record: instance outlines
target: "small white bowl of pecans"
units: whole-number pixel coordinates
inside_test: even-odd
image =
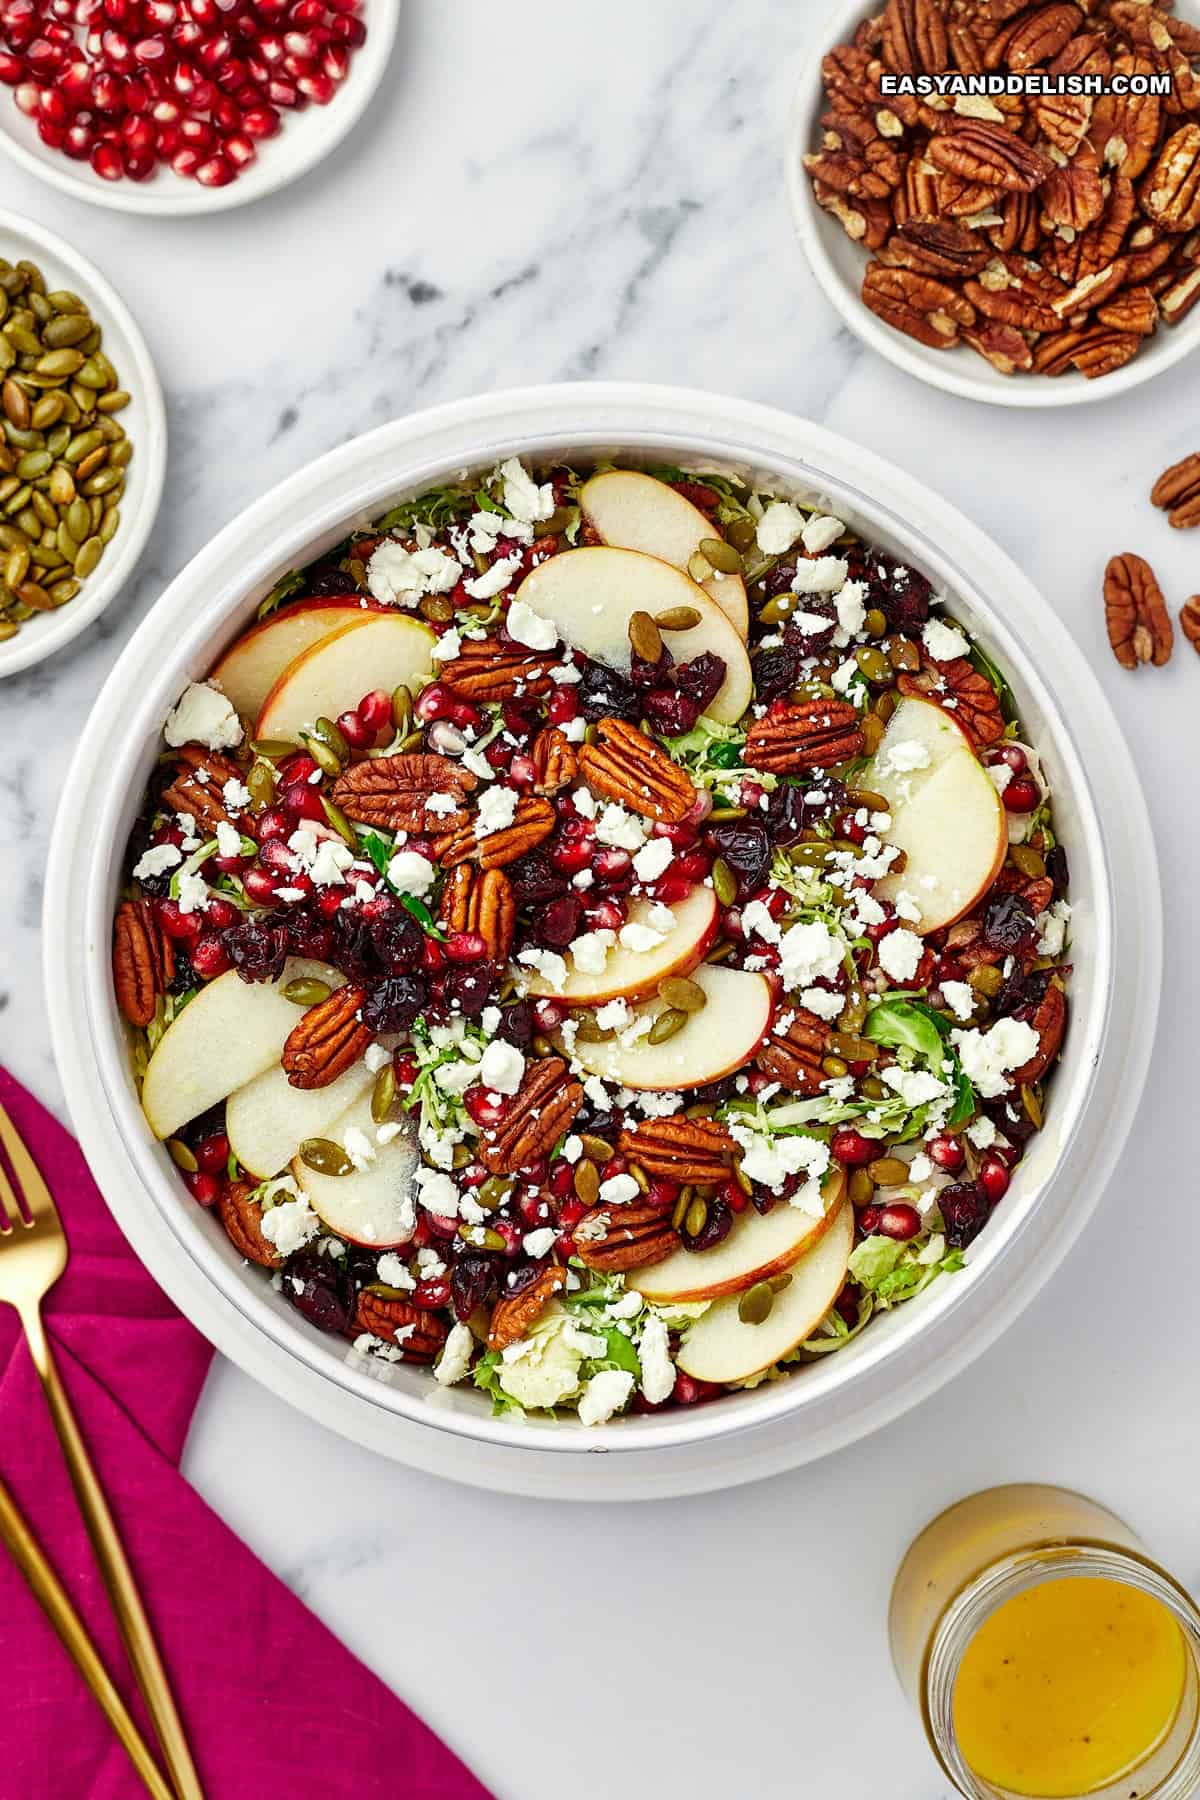
[[[1200,28],[1168,12],[1162,0],[1107,1],[1088,19],[1075,7],[1016,9],[934,0],[894,0],[874,15],[855,0],[838,10],[802,69],[789,129],[786,176],[799,238],[824,293],[858,337],[906,372],[948,392],[993,404],[1027,407],[1081,405],[1127,391],[1180,362],[1200,337]],[[1134,86],[1166,91],[1120,92]]]

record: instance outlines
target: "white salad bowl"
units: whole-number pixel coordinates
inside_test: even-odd
[[[156,1279],[213,1343],[277,1394],[351,1439],[421,1468],[509,1492],[587,1499],[661,1496],[728,1486],[829,1453],[922,1400],[1011,1322],[1066,1253],[1096,1203],[1134,1117],[1146,1072],[1161,977],[1160,898],[1153,841],[1135,772],[1099,686],[1065,629],[1014,564],[958,513],[902,471],[816,425],[743,401],[657,386],[590,384],[520,390],[446,406],[394,422],[337,449],[267,494],[221,532],[171,584],[129,644],[96,703],[65,786],[47,871],[48,1004],[57,1058],[80,1141],[117,1220]],[[191,1201],[164,1149],[152,1139],[134,1091],[110,974],[111,921],[130,827],[161,742],[161,722],[188,680],[202,677],[282,573],[315,557],[393,502],[467,469],[485,470],[512,454],[534,460],[605,456],[749,474],[801,499],[817,500],[926,573],[1011,679],[1029,736],[1043,754],[1071,864],[1075,968],[1072,1020],[1045,1123],[990,1224],[968,1253],[968,1267],[872,1325],[847,1348],[786,1378],[699,1408],[631,1416],[590,1430],[570,1420],[492,1418],[486,1397],[469,1388],[439,1389],[427,1369],[372,1363],[314,1329],[238,1257],[216,1221]]]
[[[870,348],[907,373],[928,384],[967,399],[1018,408],[1074,407],[1114,399],[1172,368],[1200,345],[1200,306],[1173,327],[1164,323],[1127,364],[1109,375],[1092,380],[1075,371],[1054,377],[1032,373],[1004,376],[965,344],[941,351],[921,344],[883,322],[863,303],[860,286],[871,255],[849,238],[838,221],[818,205],[802,157],[820,143],[820,116],[826,110],[821,69],[822,59],[831,49],[850,40],[862,21],[881,9],[858,0],[843,0],[811,39],[798,72],[786,141],[785,174],[796,233],[819,285],[851,331]],[[1194,22],[1199,17],[1194,0],[1185,0],[1178,10]]]

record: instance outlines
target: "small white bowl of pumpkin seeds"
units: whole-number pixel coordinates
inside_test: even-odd
[[[121,299],[95,266],[63,240],[29,220],[0,210],[0,678],[46,659],[93,624],[124,587],[148,539],[160,505],[166,464],[166,417],[161,387],[144,337]]]

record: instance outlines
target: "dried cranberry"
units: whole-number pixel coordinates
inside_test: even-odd
[[[450,1008],[468,1018],[476,1017],[484,1010],[492,996],[495,972],[490,962],[453,968],[446,976],[443,988],[444,996]]]
[[[530,1043],[537,1030],[533,1007],[528,1001],[520,1001],[502,1008],[501,1019],[495,1035],[521,1048]]]
[[[588,659],[584,664],[580,681],[577,685],[580,712],[587,721],[595,722],[606,717],[616,717],[636,724],[641,716],[642,702],[632,682],[620,674]]]
[[[197,977],[186,951],[175,946],[175,961],[174,974],[167,991],[173,995],[182,994],[197,985]]]
[[[678,690],[658,689],[644,695],[642,708],[647,719],[656,731],[667,737],[684,735],[693,729],[701,713],[699,704]]]
[[[403,911],[371,923],[371,934],[380,964],[389,975],[410,973],[420,967],[423,935],[420,927],[408,913]]]
[[[345,1288],[335,1268],[329,1263],[315,1256],[305,1256],[294,1260],[289,1266],[284,1281],[284,1291],[298,1311],[312,1324],[323,1331],[338,1333],[346,1331],[350,1324],[350,1308]],[[293,1284],[298,1281],[303,1284],[298,1288]]]
[[[795,785],[781,784],[770,794],[766,816],[771,835],[775,843],[782,846],[794,843],[803,832],[826,820],[843,805],[845,790],[841,783],[827,777],[817,784],[810,778]]]
[[[804,622],[792,621],[785,625],[783,635],[787,644],[794,647],[802,657],[821,655],[831,646],[839,623],[836,610],[831,601],[817,597],[806,595],[799,597],[797,609],[805,615]],[[813,625],[815,619],[824,620],[824,625]]]
[[[726,662],[713,652],[705,652],[679,666],[675,673],[675,685],[678,691],[686,696],[699,707],[701,714],[705,711],[720,689],[726,677]]]
[[[464,1321],[479,1308],[491,1306],[499,1291],[502,1263],[494,1257],[475,1254],[465,1254],[456,1259],[450,1275],[451,1304],[458,1320]]]
[[[1049,975],[1048,970],[1035,970],[1025,973],[1018,968],[1007,978],[995,997],[992,1008],[997,1016],[1031,1018],[1044,997]]]
[[[292,954],[320,961],[328,961],[334,945],[335,929],[333,923],[306,908],[291,910],[287,916],[285,925]]]
[[[871,553],[869,561],[863,553],[849,557],[849,576],[867,584],[870,605],[884,612],[889,625],[896,631],[918,631],[931,616],[932,587],[924,576],[902,564],[885,565],[876,553]]]
[[[227,929],[222,935],[222,943],[241,979],[248,982],[271,981],[278,980],[290,948],[288,928],[284,925],[271,925],[251,919]]]
[[[553,900],[538,913],[534,921],[534,931],[540,943],[558,949],[565,948],[578,935],[583,915],[583,904],[576,893],[567,893]]]
[[[693,1252],[701,1252],[712,1248],[723,1240],[730,1232],[733,1222],[733,1212],[723,1200],[713,1197],[708,1201],[705,1222],[700,1231],[693,1236],[685,1228],[680,1232],[684,1248]]]
[[[657,661],[652,663],[635,654],[631,655],[630,680],[635,688],[644,691],[656,688],[665,688],[671,686],[670,675],[675,662],[669,650],[664,646]]]
[[[555,868],[547,852],[539,848],[527,852],[510,864],[506,870],[518,908],[527,909],[537,906],[566,892],[568,883],[564,876]]]
[[[1019,893],[1002,894],[986,906],[983,922],[983,941],[990,949],[1017,956],[1032,956],[1036,954],[1038,933],[1033,912],[1027,901]]]
[[[737,899],[744,900],[763,885],[771,861],[772,847],[770,835],[763,825],[738,822],[710,827],[705,834],[707,840],[737,878]]]
[[[538,1262],[527,1262],[512,1268],[505,1278],[504,1285],[505,1297],[516,1296],[534,1283],[546,1265],[544,1259]],[[506,1222],[493,1220],[495,1226]]]
[[[952,1248],[963,1249],[979,1234],[987,1220],[989,1212],[987,1196],[977,1181],[952,1184],[942,1189],[938,1195],[938,1204],[942,1216],[947,1244]]]
[[[775,598],[791,590],[791,585],[796,573],[799,558],[793,555],[784,558],[776,563],[763,578],[761,585],[765,596],[769,599]]]
[[[412,975],[399,975],[386,978],[369,991],[362,1007],[362,1021],[375,1033],[400,1032],[408,1028],[424,1007],[427,999],[427,989],[424,981]]]
[[[1066,892],[1069,885],[1069,871],[1067,853],[1062,845],[1056,845],[1045,855],[1045,865],[1046,873],[1053,882],[1055,897],[1060,899]]]
[[[758,700],[766,702],[782,697],[798,684],[800,676],[801,653],[793,644],[758,653],[751,662],[756,696]]]
[[[358,594],[358,584],[352,576],[335,565],[328,565],[319,569],[307,580],[307,589],[310,597],[316,597]]]

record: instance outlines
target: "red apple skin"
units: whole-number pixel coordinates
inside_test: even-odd
[[[778,1005],[779,997],[776,984],[765,976],[760,975],[768,990],[769,1002],[763,1028],[760,1035],[748,1052],[742,1054],[727,1064],[710,1072],[705,1072],[703,1083],[690,1083],[689,1086],[707,1085],[747,1066],[757,1054],[769,1037]],[[625,1084],[638,1091],[655,1092],[675,1091],[674,1086],[648,1086],[627,1075],[620,1077]],[[619,1079],[615,1076],[608,1079]]]
[[[845,1172],[840,1171],[836,1189],[822,1218],[812,1220],[812,1229],[793,1249],[766,1262],[738,1277],[715,1283],[703,1281],[703,1253],[695,1257],[697,1281],[694,1286],[686,1290],[673,1291],[669,1298],[656,1295],[661,1304],[689,1304],[705,1300],[717,1299],[744,1292],[758,1283],[784,1273],[819,1242],[834,1222],[845,1199],[847,1180]],[[652,1277],[654,1270],[647,1270],[647,1275]],[[652,1290],[654,1286],[652,1279],[649,1284]]]
[[[663,980],[687,975],[702,963],[717,938],[719,929],[720,909],[714,898],[713,915],[701,939],[673,966],[662,969],[644,984],[637,984],[632,988],[622,986],[595,992],[585,998],[573,998],[567,995],[553,996],[560,1004],[582,1010],[595,1008],[617,997],[635,1001],[646,998],[655,993]]]
[[[362,596],[362,605],[351,595],[304,597],[288,603],[286,607],[242,631],[224,652],[212,671],[211,678],[219,682],[221,667],[235,651],[239,651],[253,640],[270,632],[283,616],[320,611],[340,610],[349,615],[384,612],[393,610],[366,596]]]

